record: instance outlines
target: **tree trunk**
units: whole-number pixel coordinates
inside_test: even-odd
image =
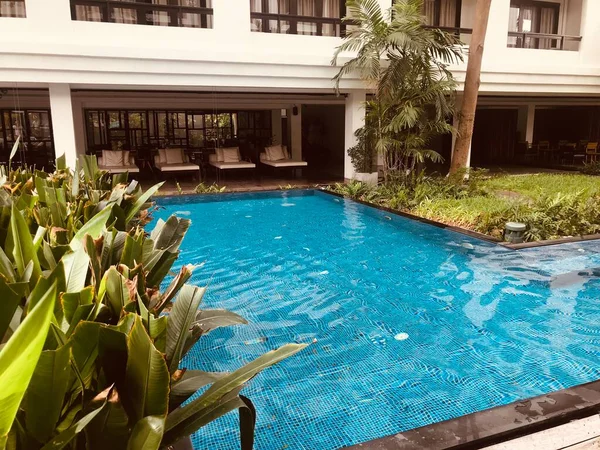
[[[475,11],[475,18],[471,42],[469,48],[469,54],[464,89],[463,101],[459,118],[458,132],[451,159],[450,174],[456,173],[459,169],[468,167],[471,144],[480,82],[480,76],[482,60],[484,49],[484,44],[489,16],[491,0],[477,0]]]

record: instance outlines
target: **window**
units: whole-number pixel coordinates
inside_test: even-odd
[[[423,13],[426,18],[426,22],[428,26],[443,28],[460,28],[461,18],[461,12],[462,0],[424,0],[423,5]]]
[[[26,16],[25,0],[0,0],[0,17],[4,17],[25,18]]]
[[[99,22],[110,22],[115,23],[200,28],[212,28],[213,20],[212,0],[71,0],[71,12],[73,20]]]
[[[226,146],[233,141],[241,143],[251,142],[271,136],[270,111],[232,112],[180,111],[162,111],[158,110],[136,111],[113,111],[85,110],[88,149],[92,152],[118,147],[128,150],[154,149],[169,146],[183,147],[192,149],[211,148],[218,146]],[[245,118],[246,126],[243,133],[238,130],[238,115]],[[252,117],[251,126],[248,125],[248,117]]]
[[[15,157],[15,161],[50,169],[49,165],[53,164],[54,158],[54,150],[50,111],[41,109],[33,109],[29,110],[0,110],[0,163],[5,164],[8,160],[10,153],[15,142],[20,137],[22,144]]]
[[[557,48],[563,40],[550,37],[536,36],[536,34],[549,35],[558,35],[558,29],[560,9],[560,4],[556,3],[521,0],[512,0],[511,3],[509,17],[509,25],[508,46],[512,47],[546,49]]]
[[[314,35],[319,36],[341,36],[343,26],[341,19],[345,13],[345,0],[250,0],[251,12],[251,31],[272,33]]]

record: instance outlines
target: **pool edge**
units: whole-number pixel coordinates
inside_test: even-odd
[[[447,449],[466,450],[477,449],[501,443],[597,414],[600,412],[600,380],[599,380],[500,406],[488,409],[429,425],[343,448],[350,450],[440,450]]]

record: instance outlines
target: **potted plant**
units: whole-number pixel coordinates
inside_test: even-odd
[[[357,141],[356,145],[348,149],[348,153],[355,169],[355,173],[352,179],[371,185],[377,185],[378,181],[378,173],[376,163],[376,153],[375,149],[373,131],[369,126],[365,125],[356,131],[355,134]]]

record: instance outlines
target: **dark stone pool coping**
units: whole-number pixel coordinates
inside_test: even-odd
[[[446,449],[465,450],[478,449],[508,441],[600,413],[600,380],[497,407],[477,412],[449,420],[417,428],[345,448],[355,450],[441,450]]]

